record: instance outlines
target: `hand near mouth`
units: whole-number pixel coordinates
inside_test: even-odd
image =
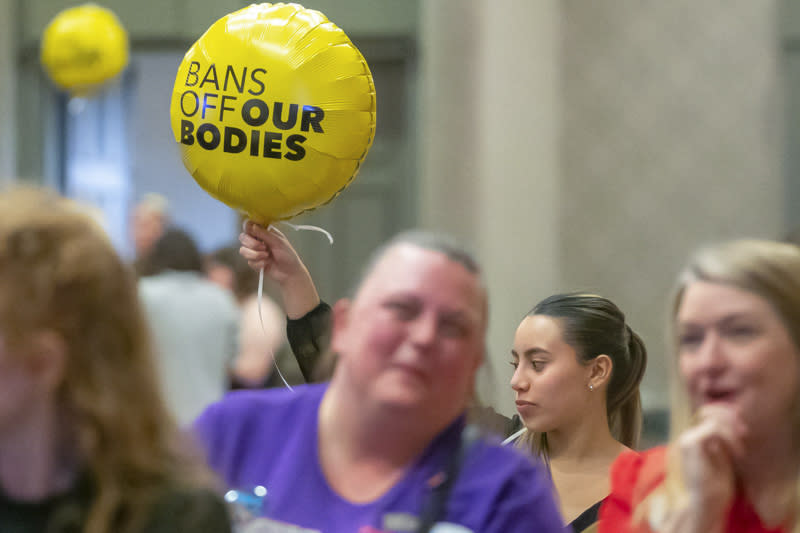
[[[682,514],[685,521],[681,526],[683,531],[714,532],[720,530],[724,525],[727,511],[733,499],[735,491],[735,466],[746,454],[744,442],[747,429],[739,415],[728,406],[716,404],[706,404],[697,410],[694,417],[695,422],[693,426],[682,434],[678,440],[674,452],[679,454],[684,484],[689,496],[687,506]]]

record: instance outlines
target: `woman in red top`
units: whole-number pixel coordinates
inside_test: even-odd
[[[800,402],[800,249],[792,245],[762,241],[735,241],[704,249],[695,255],[679,279],[672,316],[678,378],[672,420],[674,438],[671,445],[641,454],[622,454],[612,467],[612,492],[600,511],[600,533],[655,532],[706,533],[797,532],[800,468]]]

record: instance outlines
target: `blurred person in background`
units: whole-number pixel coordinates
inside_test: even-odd
[[[514,372],[510,384],[516,396],[517,412],[526,429],[516,441],[517,445],[531,451],[546,462],[560,502],[562,515],[575,533],[596,526],[599,508],[610,491],[609,468],[619,454],[636,447],[640,434],[642,418],[639,387],[646,368],[647,352],[643,342],[627,323],[623,312],[610,300],[594,294],[571,293],[553,295],[541,301],[530,311],[517,328],[511,353]]]
[[[212,478],[187,437],[180,433],[164,405],[133,275],[115,252],[108,237],[80,205],[43,190],[17,189],[0,193],[0,531],[12,533],[163,533],[177,531],[220,533],[231,531],[224,503],[212,491]]]
[[[300,369],[288,346],[286,336],[286,317],[282,309],[269,294],[269,288],[266,284],[260,299],[258,293],[259,273],[251,269],[239,253],[239,246],[227,246],[215,250],[206,257],[205,266],[207,278],[233,293],[241,310],[238,343],[239,350],[231,365],[231,389],[284,386],[281,376],[291,385],[299,384],[305,381]],[[268,274],[266,281],[272,280]],[[280,370],[275,372],[275,365]]]
[[[168,406],[181,424],[189,424],[209,404],[221,398],[227,389],[229,367],[236,353],[239,327],[239,309],[231,293],[206,279],[203,270],[203,259],[193,239],[184,231],[174,228],[166,231],[157,241],[142,263],[139,292],[147,320],[153,336],[159,372],[162,379]]]
[[[797,532],[800,528],[800,341],[800,248],[790,244],[747,240],[722,243],[697,251],[679,277],[672,308],[671,333],[675,346],[672,416],[672,443],[640,454],[622,454],[612,468],[612,492],[601,509],[600,531],[611,532],[751,533],[760,532]]]
[[[331,347],[339,357],[329,383],[299,386],[292,392],[277,389],[235,392],[205,411],[195,426],[208,451],[210,464],[231,487],[263,486],[268,499],[259,522],[266,529],[278,522],[316,530],[367,533],[382,531],[426,531],[436,522],[434,530],[494,533],[563,531],[546,472],[530,455],[474,435],[465,425],[465,414],[474,392],[476,373],[484,358],[488,302],[479,269],[472,256],[445,238],[430,233],[402,233],[375,253],[352,298],[341,300],[335,305]],[[283,264],[273,249],[264,266]]]
[[[158,239],[163,235],[170,223],[168,200],[162,195],[155,193],[147,193],[133,209],[131,217],[131,231],[134,247],[134,267],[138,274],[143,266],[143,262],[152,249]]]

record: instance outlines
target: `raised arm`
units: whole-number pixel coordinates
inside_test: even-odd
[[[313,281],[307,268],[285,235],[274,227],[266,228],[248,220],[245,224],[239,239],[241,244],[240,253],[254,270],[263,270],[266,277],[274,282],[278,287],[288,319],[300,319],[320,304],[320,299]]]
[[[287,338],[306,382],[318,381],[327,378],[318,371],[319,363],[329,346],[331,326],[331,308],[321,300],[308,270],[285,235],[273,227],[267,229],[248,220],[240,237],[241,246],[240,253],[252,268],[259,271],[263,268],[266,277],[277,284],[287,317]]]

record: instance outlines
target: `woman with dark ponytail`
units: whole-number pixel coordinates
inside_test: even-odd
[[[646,367],[646,349],[641,339],[627,324],[621,310],[608,299],[592,294],[571,293],[553,295],[538,303],[521,322],[515,334],[511,365],[515,368],[510,384],[516,395],[517,411],[525,427],[516,440],[516,445],[529,449],[547,463],[560,501],[562,515],[574,532],[585,531],[596,523],[599,507],[609,492],[609,468],[620,452],[637,447],[642,419],[639,386]]]

